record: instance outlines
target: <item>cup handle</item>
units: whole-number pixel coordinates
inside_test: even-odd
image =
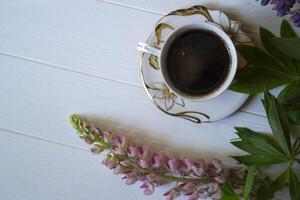
[[[159,57],[161,52],[160,50],[147,44],[147,43],[142,42],[138,42],[137,46],[137,50],[138,50],[142,52],[146,53]]]

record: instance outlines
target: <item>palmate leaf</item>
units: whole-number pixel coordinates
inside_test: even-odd
[[[245,45],[237,45],[236,47],[239,53],[247,60],[248,64],[250,64],[259,65],[267,68],[267,66],[272,66],[272,68],[280,71],[282,68],[282,66],[275,60],[266,53],[256,47]]]
[[[284,104],[285,109],[288,111],[288,116],[291,122],[295,124],[300,124],[300,81],[297,81],[292,84],[287,85],[281,92],[278,97],[278,100],[283,104]]]
[[[288,116],[290,120],[293,124],[299,125],[300,123],[300,110],[293,110],[295,111],[290,111],[288,112]]]
[[[238,70],[236,77],[236,82],[229,88],[232,90],[238,92],[250,94],[256,94],[264,91],[267,90],[275,88],[279,86],[293,81],[293,79],[290,79],[286,77],[282,77],[271,73],[258,67],[252,66],[254,65],[244,68]]]
[[[240,149],[250,154],[245,156],[238,156],[232,157],[239,162],[248,165],[256,164],[257,165],[264,165],[281,163],[288,162],[289,158],[285,155],[280,146],[274,139],[260,133],[255,132],[247,128],[236,128],[237,132],[235,133],[239,136],[239,140],[235,140],[230,143]]]
[[[273,38],[269,40],[286,55],[297,60],[300,60],[300,38]]]
[[[264,166],[268,165],[277,164],[285,162],[285,160],[281,159],[277,159],[273,157],[269,156],[261,155],[247,155],[243,156],[231,156],[240,163],[242,163],[249,166],[250,165]]]
[[[281,103],[286,104],[293,104],[300,103],[300,81],[297,81],[293,83],[286,86],[281,92],[278,97],[278,99]]]
[[[282,38],[287,37],[298,37],[297,33],[295,31],[291,25],[288,21],[284,19],[285,20],[282,20],[280,31],[281,36]]]
[[[269,99],[266,101],[264,101],[265,107],[267,108],[266,111],[268,120],[274,136],[276,140],[286,155],[291,155],[291,142],[289,132],[288,122],[288,118],[286,113],[283,107],[276,98],[269,93],[270,92],[265,92],[265,99]]]
[[[245,151],[252,154],[257,155],[263,155],[270,156],[284,160],[285,156],[286,157],[284,153],[277,142],[272,138],[266,135],[256,132],[253,131],[247,128],[242,128],[236,127],[235,129],[237,130],[236,134],[240,137],[241,141],[233,141],[232,144]]]
[[[290,166],[289,171],[289,188],[290,196],[292,200],[300,200],[300,183],[298,178],[293,169]]]
[[[275,193],[276,192],[284,188],[288,182],[289,174],[289,170],[287,169],[279,176],[269,185],[262,185],[258,191],[257,196],[257,200],[268,200],[272,199]]]
[[[287,73],[295,73],[297,72],[293,60],[287,56],[281,51],[274,46],[274,44],[269,40],[272,38],[277,38],[273,33],[264,28],[260,27],[260,31],[259,32],[261,41],[264,47],[269,54],[280,63],[281,62],[283,62],[284,65],[279,65],[281,70]],[[285,29],[284,27],[283,29]]]

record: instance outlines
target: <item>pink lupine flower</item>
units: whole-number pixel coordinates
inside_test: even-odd
[[[107,131],[103,131],[103,141],[106,143],[112,142],[110,141],[113,139],[113,135],[109,132]]]
[[[183,161],[183,162],[188,170],[192,170],[193,164],[192,160],[188,158],[184,158]]]
[[[185,183],[181,185],[181,187],[182,191],[183,191],[187,194],[192,193],[195,188],[195,184],[191,183]]]
[[[149,195],[153,193],[154,191],[154,185],[151,183],[147,181],[145,181],[140,188],[144,188],[144,193],[145,195]]]
[[[90,149],[93,154],[98,154],[102,152],[103,150],[102,146],[99,144],[94,144],[92,148],[91,146],[91,149]]]
[[[154,174],[149,174],[146,176],[147,178],[150,182],[154,182],[157,181],[158,177]]]
[[[138,177],[136,173],[134,172],[132,172],[127,174],[122,178],[127,180],[124,182],[128,185],[131,185],[135,183],[138,179]]]
[[[159,168],[161,167],[162,163],[162,162],[161,158],[157,155],[155,155],[153,159],[153,167],[158,169]]]
[[[140,158],[139,163],[142,168],[148,168],[149,166],[149,162],[148,161],[144,159],[141,159]]]
[[[166,200],[172,200],[178,197],[179,195],[180,197],[180,192],[175,188],[174,188],[170,190],[165,193],[164,196],[166,196]]]
[[[221,199],[222,195],[221,189],[220,191],[219,189],[218,191],[210,197],[214,200],[216,200]]]
[[[221,176],[217,176],[213,178],[215,179],[213,180],[215,180],[219,183],[224,183],[225,182],[225,178]]]
[[[208,196],[208,192],[206,191],[200,191],[199,193],[199,197],[202,199],[206,199]]]
[[[117,164],[116,160],[112,157],[109,157],[105,158],[102,162],[102,164],[109,168],[110,169],[111,169],[115,168]]]
[[[113,169],[113,173],[116,174],[123,174],[126,173],[124,174],[129,173],[131,172],[131,170],[123,166],[119,165],[118,165]]]
[[[131,165],[131,164],[129,160],[120,160],[120,162],[119,160],[120,164],[126,167],[132,166]]]
[[[215,167],[217,171],[216,172],[218,173],[222,171],[223,166],[221,161],[217,159],[213,159],[211,162],[214,167]]]
[[[169,169],[173,172],[177,171],[179,166],[179,165],[178,161],[176,157],[173,157],[169,159],[168,164]]]
[[[152,153],[149,148],[148,146],[144,145],[143,146],[139,146],[138,148],[141,159],[142,158],[146,160],[150,160],[152,155]]]
[[[92,135],[88,135],[84,137],[84,139],[87,144],[91,144],[95,141],[95,137]]]
[[[208,185],[208,190],[206,190],[210,193],[215,193],[220,189],[219,184],[215,183],[211,183],[209,184]]]
[[[126,150],[127,144],[126,138],[123,136],[115,136],[114,139],[112,148],[111,148],[113,152],[117,153],[118,154],[124,154]]]
[[[196,192],[192,193],[192,194],[188,196],[188,200],[198,200],[199,198],[200,197],[198,192]]]
[[[133,146],[129,146],[128,149],[128,153],[127,153],[129,157],[135,158],[138,154],[138,149],[137,148]]]
[[[139,181],[143,182],[142,187],[145,195],[149,195],[153,193],[155,188],[163,184],[175,181],[182,177],[197,179],[200,177],[205,182],[199,181],[195,181],[191,182],[187,179],[180,179],[179,184],[164,194],[167,200],[172,200],[183,194],[187,196],[188,200],[205,199],[209,197],[214,200],[220,199],[222,194],[220,189],[225,180],[228,176],[243,179],[245,178],[245,169],[237,169],[233,168],[229,169],[224,168],[220,160],[214,159],[209,162],[200,159],[194,160],[187,158],[181,159],[177,157],[167,155],[162,152],[153,152],[146,146],[137,146],[129,141],[123,136],[114,136],[109,132],[101,130],[73,116],[72,119],[73,126],[78,130],[81,138],[85,139],[87,143],[92,144],[91,152],[98,153],[104,149],[109,151],[108,156],[101,162],[110,169],[112,169],[114,174],[123,174],[126,184],[130,185]],[[242,192],[239,184],[235,184],[233,188],[236,192],[238,188]]]

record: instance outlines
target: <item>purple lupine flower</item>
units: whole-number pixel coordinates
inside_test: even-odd
[[[290,18],[292,22],[293,22],[296,27],[300,27],[300,9],[294,11],[290,14],[292,14],[291,18]]]
[[[268,4],[269,4],[270,0],[262,0],[261,3],[262,6],[264,6]]]
[[[274,5],[273,9],[277,11],[277,15],[281,17],[287,15],[296,2],[296,0],[262,0],[261,3],[262,6],[265,6],[270,3]]]

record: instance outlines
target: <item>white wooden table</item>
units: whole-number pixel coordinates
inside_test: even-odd
[[[260,101],[261,96],[252,97],[242,109],[230,117],[215,123],[199,125],[163,114],[152,105],[142,87],[139,75],[136,42],[145,40],[156,21],[164,14],[171,10],[196,4],[202,4],[210,7],[224,9],[234,18],[241,20],[247,33],[257,42],[257,29],[260,24],[278,33],[280,19],[270,9],[262,7],[254,0],[105,0],[0,0],[0,151],[0,200],[78,200],[87,199],[116,200],[123,199],[132,200],[151,199],[155,200],[160,199],[165,188],[160,189],[148,197],[144,196],[138,185],[130,186],[125,185],[119,176],[114,175],[100,163],[103,156],[95,156],[90,153],[87,146],[75,134],[68,121],[69,114],[78,113],[110,130],[130,136],[153,147],[166,149],[179,155],[200,156],[207,158],[214,156],[220,158],[227,164],[234,163],[226,156],[242,153],[228,143],[234,136],[233,126],[247,126],[255,130],[269,131]]]

